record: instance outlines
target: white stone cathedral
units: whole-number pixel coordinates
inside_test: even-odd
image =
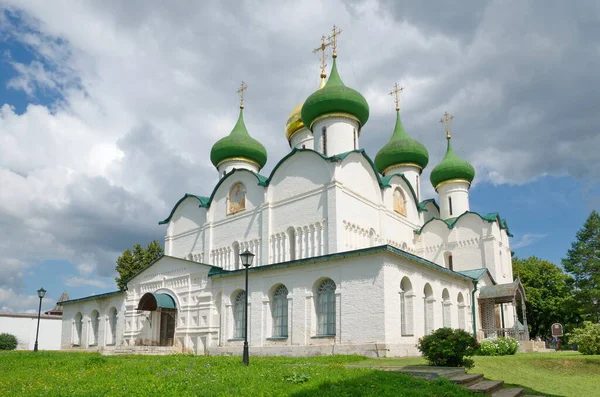
[[[508,224],[497,214],[479,214],[469,209],[469,189],[475,174],[473,167],[455,154],[450,144],[449,115],[445,114],[448,147],[444,159],[433,169],[430,179],[438,195],[434,198],[422,199],[420,177],[429,160],[428,149],[408,136],[402,125],[397,102],[398,87],[391,93],[396,94],[396,122],[389,141],[377,154],[374,161],[360,148],[359,139],[369,117],[369,105],[360,93],[344,85],[337,69],[335,30],[332,36],[333,64],[329,79],[321,69],[322,86],[291,113],[285,129],[291,152],[277,162],[269,176],[259,173],[267,161],[266,149],[249,134],[243,119],[243,90],[239,118],[231,133],[214,144],[210,155],[220,179],[208,196],[185,194],[161,223],[166,225],[165,255],[129,279],[125,290],[66,301],[63,305],[62,348],[123,352],[192,352],[196,354],[241,354],[247,314],[250,354],[270,355],[361,354],[369,356],[396,356],[416,354],[416,339],[441,327],[460,328],[476,334],[479,339],[507,334],[527,340],[525,312],[517,309],[526,300],[521,283],[513,279]],[[240,254],[247,249],[254,254],[247,292]]]

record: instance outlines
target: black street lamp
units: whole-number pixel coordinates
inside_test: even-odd
[[[38,291],[37,289],[38,296],[40,299],[38,313],[38,317],[36,334],[36,338],[34,346],[34,352],[38,352],[38,342],[39,328],[41,313],[41,309],[42,301],[47,291],[42,288],[41,287]]]
[[[249,365],[248,332],[248,269],[252,264],[255,255],[246,249],[245,251],[240,254],[242,264],[245,268],[245,295],[244,318],[245,322],[244,327],[244,336],[243,359],[243,364],[247,366]]]
[[[596,323],[599,323],[598,314],[598,298],[594,297],[592,298],[592,302],[594,305],[595,311]]]

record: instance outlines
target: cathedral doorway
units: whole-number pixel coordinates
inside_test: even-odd
[[[159,346],[171,346],[173,345],[175,329],[175,322],[176,310],[173,312],[165,310],[160,312],[160,325]]]
[[[169,294],[153,293],[147,293],[142,296],[139,302],[137,309],[138,311],[150,311],[149,318],[155,321],[150,321],[151,328],[146,334],[144,339],[153,345],[164,346],[173,346],[176,327],[177,311],[175,300]],[[152,328],[152,322],[157,324]]]

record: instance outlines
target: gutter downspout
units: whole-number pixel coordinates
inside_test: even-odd
[[[479,289],[477,288],[478,280],[473,280],[474,289],[473,289],[471,298],[473,299],[471,300],[472,306],[472,314],[473,330],[473,334],[475,338],[477,337],[476,326],[476,321],[475,300],[475,292]]]

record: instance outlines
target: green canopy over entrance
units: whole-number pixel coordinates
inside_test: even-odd
[[[163,309],[176,309],[176,305],[174,299],[170,295],[166,294],[150,293],[145,293],[141,298],[138,305],[137,310],[156,311],[160,311]]]

